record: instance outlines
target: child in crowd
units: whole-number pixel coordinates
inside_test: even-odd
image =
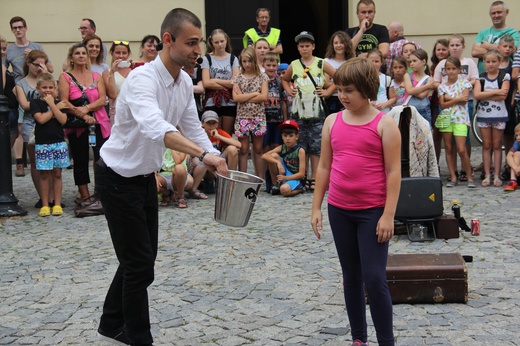
[[[379,72],[379,81],[380,83],[377,96],[377,100],[371,103],[379,110],[383,111],[384,113],[388,113],[393,105],[394,105],[397,99],[394,88],[390,88],[392,79],[391,77],[381,72]],[[378,71],[380,71],[383,64],[384,60],[383,54],[376,48],[367,52],[367,58],[373,62],[376,67]]]
[[[515,137],[515,141],[512,146],[506,157],[506,161],[510,168],[510,176],[511,180],[507,183],[504,189],[506,191],[514,191],[518,186],[517,180],[520,175],[520,124],[517,124],[514,129]]]
[[[283,80],[283,76],[284,76],[289,66],[289,64],[285,63],[280,63],[277,69],[277,75],[280,80]],[[292,107],[292,96],[288,94],[283,90],[287,108],[287,115],[288,117],[291,113]],[[292,84],[291,87],[292,89]]]
[[[430,102],[429,97],[435,88],[432,78],[428,75],[429,71],[427,63],[428,59],[427,52],[422,49],[419,49],[414,51],[410,54],[409,61],[412,72],[405,74],[404,78],[405,88],[408,96],[404,103],[415,107],[420,114],[431,124]]]
[[[403,105],[407,97],[406,90],[404,84],[404,76],[407,72],[407,63],[403,56],[397,56],[392,60],[391,67],[391,72],[393,76],[391,83],[391,89],[392,87],[396,98],[396,103],[392,106],[399,106]]]
[[[516,83],[510,81],[509,92],[505,101],[508,112],[508,119],[503,135],[503,139],[505,148],[510,148],[513,144],[515,140],[514,137],[514,128],[517,123],[514,104],[514,92],[516,89]],[[503,71],[513,77],[513,63],[512,58],[515,53],[514,38],[508,35],[502,36],[497,47],[498,52],[502,55],[503,59],[500,65],[500,70]],[[506,169],[503,174],[503,179],[509,179],[509,170],[506,163]],[[512,81],[516,81],[517,79],[511,78]]]
[[[404,57],[408,64],[409,66],[411,53],[417,50],[417,47],[414,42],[406,42],[402,47],[402,54],[400,54]],[[406,72],[412,72],[411,68]]]
[[[269,44],[265,38],[261,38],[255,42],[254,46],[253,46],[255,51],[259,68],[262,73],[266,72],[265,71],[263,64],[264,58],[267,53],[270,52]]]
[[[452,143],[453,137],[455,137],[456,149],[460,157],[464,169],[471,172],[471,165],[469,157],[466,150],[466,143],[467,129],[470,125],[467,103],[469,98],[470,91],[472,87],[470,82],[465,79],[458,78],[462,67],[459,59],[453,56],[446,58],[445,67],[445,72],[447,76],[447,81],[442,83],[438,89],[440,105],[443,110],[438,116],[435,125],[440,131],[443,137],[445,146],[446,160],[451,178],[445,187],[453,187],[457,185],[455,160],[452,156],[453,154]],[[468,175],[468,188],[476,188],[472,175]]]
[[[438,39],[434,45],[431,58],[432,65],[430,67],[430,75],[433,76],[437,65],[439,64],[439,62],[445,59],[449,56],[449,43],[447,39]],[[437,88],[435,88],[430,101],[431,116],[433,125],[435,122],[439,113],[440,106],[438,97]],[[433,126],[432,132],[437,162],[439,162],[441,152],[442,140],[442,136],[439,131],[437,127]]]
[[[370,100],[376,99],[379,86],[378,72],[373,64],[362,58],[353,58],[340,67],[334,77],[340,99],[345,107],[344,111],[331,115],[325,120],[322,137],[322,150],[320,158],[312,207],[311,225],[316,236],[320,240],[323,228],[321,206],[325,194],[328,189],[328,210],[329,220],[343,275],[344,296],[354,345],[368,345],[367,332],[365,286],[368,293],[371,314],[379,345],[394,345],[392,305],[386,277],[386,270],[389,242],[394,233],[394,218],[401,182],[401,135],[393,119],[370,105]]]
[[[30,100],[30,111],[36,120],[35,127],[35,154],[36,168],[40,173],[40,186],[42,206],[38,215],[43,217],[51,215],[57,216],[63,214],[63,210],[61,205],[62,193],[62,168],[66,168],[70,165],[68,147],[64,139],[64,133],[62,125],[67,121],[67,115],[63,113],[60,109],[66,107],[63,102],[56,104],[57,92],[57,87],[56,82],[50,73],[42,73],[37,80],[36,88],[40,95],[40,99],[34,99]],[[52,179],[55,205],[51,209],[49,206],[49,191]]]
[[[265,72],[269,78],[268,87],[268,99],[265,104],[265,109],[267,125],[267,131],[264,137],[263,148],[264,146],[264,153],[276,147],[282,143],[281,133],[279,127],[280,124],[287,119],[287,107],[285,97],[285,93],[283,89],[281,81],[276,75],[278,64],[278,56],[274,53],[270,52],[265,55],[263,63]]]
[[[268,98],[268,83],[269,77],[265,74],[260,72],[256,54],[253,48],[247,47],[242,52],[239,58],[241,73],[234,77],[232,82],[233,86],[233,98],[237,103],[237,116],[235,124],[235,135],[239,140],[241,147],[238,166],[240,171],[247,172],[247,163],[249,152],[249,146],[250,136],[252,136],[254,166],[256,170],[256,174],[263,179],[265,175],[265,167],[261,158],[263,147],[263,137],[266,132],[266,119],[264,105]]]
[[[517,122],[520,118],[520,77],[519,79],[520,73],[520,49],[518,49],[514,55],[512,67],[512,83],[515,83],[514,88],[516,91],[514,95],[514,99],[512,102],[512,115],[508,123],[511,122],[514,124],[517,124]],[[504,141],[506,145],[509,140],[507,134]],[[514,137],[518,140],[516,132],[516,126],[515,131]]]
[[[239,73],[239,65],[238,60],[232,53],[231,45],[229,37],[222,29],[215,29],[211,33],[207,41],[207,54],[203,57],[203,61],[201,65],[202,71],[202,79],[205,92],[203,110],[214,110],[220,117],[220,125],[227,133],[232,133],[236,116],[236,104],[232,97],[232,78]]]
[[[324,98],[332,94],[335,87],[333,83],[326,89],[323,88],[326,80],[325,73],[332,77],[335,72],[334,68],[322,59],[314,56],[315,42],[313,35],[310,32],[304,31],[295,37],[295,41],[301,58],[293,61],[288,68],[282,80],[282,84],[287,94],[293,97],[292,110],[291,116],[298,123],[299,129],[300,142],[310,159],[311,174],[310,175],[311,179],[307,179],[306,186],[306,190],[314,191],[314,180],[321,150],[321,134],[324,120],[327,115]],[[294,81],[294,88],[291,87],[291,81]],[[308,173],[307,167],[305,172]]]
[[[476,113],[478,124],[483,141],[482,146],[482,156],[484,167],[485,178],[482,182],[482,186],[489,186],[491,177],[490,167],[491,165],[491,153],[493,150],[494,162],[494,172],[495,172],[493,185],[497,187],[502,186],[502,182],[499,175],[502,163],[502,135],[508,119],[508,112],[505,100],[509,92],[510,79],[510,75],[504,71],[498,70],[503,58],[497,50],[492,50],[485,53],[483,59],[486,72],[480,76],[480,81],[475,83],[474,90],[475,99],[480,100],[477,105]]]
[[[286,197],[294,196],[303,192],[303,188],[301,181],[305,175],[305,151],[298,143],[298,124],[293,120],[287,120],[278,125],[282,133],[283,144],[263,154],[262,159],[268,163],[271,180],[276,183],[271,190],[272,195],[280,194]]]
[[[328,46],[327,46],[324,60],[337,70],[341,64],[354,57],[355,55],[351,39],[345,31],[341,30],[333,33],[329,40]],[[337,96],[337,92],[336,91],[326,100],[330,113],[339,112],[343,107]],[[332,83],[333,76],[326,75]]]
[[[241,143],[226,132],[218,127],[219,123],[218,124],[219,119],[217,114],[213,111],[205,111],[203,114],[201,119],[202,125],[205,131],[213,145],[213,147],[221,152],[221,156],[226,159],[227,166],[231,170],[237,170],[238,166],[238,151],[241,147]]]
[[[449,54],[459,59],[461,64],[461,71],[459,77],[468,80],[473,86],[478,78],[478,68],[473,59],[464,57],[462,55],[465,48],[465,40],[463,36],[459,34],[453,34],[449,40]],[[440,61],[435,70],[434,79],[436,87],[442,82],[447,82],[447,75],[444,70],[445,60]],[[474,99],[472,90],[467,104],[470,124],[472,122],[474,106],[473,99]],[[466,137],[466,147],[468,152],[468,156],[471,157],[471,146],[469,128],[468,126],[468,133]],[[459,177],[459,181],[468,181],[468,174],[472,174],[472,171],[468,172],[461,170]],[[453,156],[455,168],[457,165],[456,160],[456,156],[455,152]]]
[[[192,188],[193,182],[193,177],[187,173],[187,155],[183,153],[174,150],[166,149],[163,156],[163,166],[161,172],[156,174],[156,179],[158,192],[162,194],[162,199],[160,205],[164,207],[169,206],[171,202],[171,196],[173,193],[173,200],[177,205],[177,207],[182,209],[188,207],[187,201],[184,192]]]

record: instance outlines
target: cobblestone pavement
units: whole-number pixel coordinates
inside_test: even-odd
[[[261,193],[248,226],[241,228],[226,227],[213,220],[214,194],[207,200],[188,200],[189,208],[183,210],[172,207],[160,208],[160,240],[155,281],[149,289],[152,327],[156,345],[351,345],[343,299],[340,269],[328,224],[322,241],[315,238],[309,224],[312,193],[307,193],[290,199]],[[37,199],[29,176],[13,179],[15,195],[29,212],[27,216],[0,219],[0,344],[19,345],[103,345],[95,337],[104,295],[117,266],[104,216],[75,219],[71,208],[75,195],[71,171],[64,170],[64,201],[67,205],[64,216],[40,218],[33,206]],[[452,199],[460,199],[462,214],[467,220],[477,218],[481,220],[481,236],[475,236],[462,232],[460,238],[422,243],[410,242],[404,234],[391,239],[390,253],[434,253],[457,252],[475,257],[469,265],[469,300],[467,304],[409,305],[394,305],[395,333],[398,345],[519,345],[520,263],[520,239],[517,220],[520,204],[520,191],[509,193],[495,187],[469,189],[462,182],[458,187],[443,190],[444,207],[448,213]],[[373,326],[369,317],[369,339],[372,345],[377,345]],[[473,154],[474,165],[478,164],[480,153],[478,149]]]

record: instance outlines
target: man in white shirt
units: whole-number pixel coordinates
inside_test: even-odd
[[[102,202],[119,265],[106,297],[98,330],[99,337],[108,341],[134,345],[152,345],[153,341],[150,328],[147,288],[154,280],[154,264],[157,253],[158,237],[158,207],[156,182],[153,172],[161,167],[163,151],[167,148],[183,152],[198,158],[211,170],[215,170],[224,175],[228,173],[225,159],[218,156],[219,152],[214,148],[200,125],[193,97],[191,77],[180,69],[184,66],[193,67],[201,53],[200,43],[202,39],[201,22],[192,12],[177,8],[167,14],[161,26],[162,50],[155,60],[131,72],[123,85],[117,101],[117,112],[111,136],[100,150],[101,159],[96,163],[96,188]],[[177,125],[182,128],[184,136],[178,132]]]

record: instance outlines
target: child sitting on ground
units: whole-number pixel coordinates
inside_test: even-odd
[[[161,173],[156,173],[157,191],[162,194],[161,206],[165,207],[170,205],[172,200],[171,196],[173,195],[173,200],[177,205],[178,208],[187,208],[188,206],[184,193],[187,189],[191,189],[193,184],[193,178],[187,171],[186,161],[187,159],[187,154],[168,149],[164,152],[163,159],[163,165]]]
[[[278,126],[282,132],[283,144],[263,154],[262,158],[268,163],[270,175],[273,182],[279,183],[271,188],[271,195],[281,194],[286,197],[291,197],[303,192],[303,188],[301,181],[305,175],[305,151],[298,143],[299,133],[299,125],[293,120],[287,120]]]
[[[222,129],[218,128],[219,124],[219,118],[216,112],[209,110],[203,113],[201,118],[202,126],[206,132],[214,148],[215,148],[221,152],[221,156],[226,159],[226,162],[230,170],[236,170],[238,167],[238,151],[241,147],[241,143],[225,131]]]
[[[36,121],[35,126],[35,154],[36,168],[40,173],[40,192],[42,199],[42,206],[38,215],[43,217],[51,215],[57,216],[63,214],[61,203],[62,193],[62,168],[66,168],[70,165],[67,145],[64,139],[64,133],[62,125],[67,121],[67,115],[63,113],[60,109],[66,105],[62,102],[56,104],[57,92],[56,83],[53,76],[49,73],[43,73],[38,77],[36,88],[41,97],[30,101],[30,111]],[[51,209],[49,206],[49,190],[51,185],[50,179],[52,179],[55,205]]]

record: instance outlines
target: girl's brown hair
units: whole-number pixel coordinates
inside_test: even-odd
[[[366,99],[376,100],[379,87],[379,74],[374,64],[369,59],[356,57],[349,60],[341,65],[334,74],[333,80],[336,85],[343,86],[353,85]]]
[[[29,72],[29,64],[33,63],[36,59],[42,58],[45,60],[45,64],[49,63],[48,62],[48,57],[46,53],[40,50],[31,50],[31,52],[27,55],[24,66],[23,67],[24,76],[27,76]]]
[[[242,59],[245,58],[249,58],[251,61],[253,70],[255,74],[255,75],[259,75],[261,73],[260,68],[258,64],[258,62],[255,51],[252,47],[248,47],[244,49],[243,49],[240,55],[239,56],[239,62],[241,69],[242,73],[244,70],[242,63]]]
[[[325,58],[331,59],[335,57],[334,44],[334,39],[337,37],[342,41],[345,46],[345,50],[344,57],[345,60],[349,60],[355,56],[351,39],[345,31],[340,30],[333,33],[329,40],[328,45],[326,49]]]
[[[213,36],[219,34],[223,35],[224,36],[226,40],[226,44],[225,51],[228,53],[232,53],[231,41],[228,35],[224,30],[220,29],[214,29],[211,33],[207,40],[206,45],[206,52],[207,54],[211,53],[215,51],[215,48],[213,44]]]

